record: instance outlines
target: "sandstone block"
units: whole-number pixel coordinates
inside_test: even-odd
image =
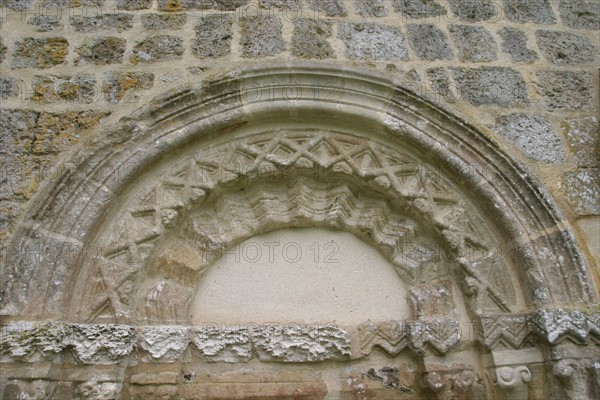
[[[126,40],[118,37],[108,36],[110,37],[99,37],[95,38],[89,37],[85,39],[81,45],[76,50],[80,57],[84,60],[97,65],[101,65],[121,63],[125,52]]]
[[[312,58],[321,59],[333,57],[334,52],[331,46],[327,40],[332,34],[332,24],[328,21],[309,19],[296,19],[294,22],[294,28],[291,45],[292,54],[297,57],[302,58]]]
[[[15,43],[12,66],[14,68],[47,68],[64,63],[68,52],[68,43],[67,39],[60,37],[54,37],[42,39],[33,38],[29,37]]]

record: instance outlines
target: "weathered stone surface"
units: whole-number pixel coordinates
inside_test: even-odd
[[[569,27],[579,29],[600,29],[600,3],[592,0],[561,0],[559,4],[559,12],[563,23]]]
[[[449,75],[446,69],[442,67],[434,67],[426,70],[427,76],[431,83],[433,90],[442,97],[445,101],[452,102],[456,102],[456,97],[451,89],[451,84],[450,80]]]
[[[504,10],[506,18],[510,20],[510,21],[524,23],[531,22],[543,24],[553,24],[557,21],[550,5],[549,0],[504,0]]]
[[[344,5],[341,0],[306,0],[311,10],[315,11],[317,16],[322,15],[329,17],[342,17],[347,15],[347,11]]]
[[[272,56],[281,53],[285,48],[285,44],[282,34],[282,23],[278,16],[274,15],[272,16],[262,16],[248,17],[241,20],[240,24],[242,28],[242,38],[240,42],[242,49],[242,55],[249,58],[256,57]]]
[[[5,6],[10,9],[13,10],[23,10],[31,6],[34,1],[35,0],[0,0],[0,6]]]
[[[89,104],[99,100],[99,94],[95,76],[92,74],[79,73],[74,76],[58,76],[52,75],[40,76],[36,76],[32,83],[33,93],[30,98],[32,101],[42,103],[75,102]]]
[[[82,59],[97,65],[101,65],[121,63],[125,52],[126,40],[118,37],[108,36],[110,37],[88,38],[84,39],[83,43],[76,50]]]
[[[596,168],[590,168],[588,169],[580,169],[575,172],[565,174],[565,180],[567,196],[569,203],[577,215],[600,215],[600,169]]]
[[[130,58],[130,62],[134,64],[140,63],[149,63],[161,61],[170,61],[180,59],[185,50],[183,46],[183,39],[179,37],[170,35],[156,35],[141,41],[136,44],[133,50],[133,54]]]
[[[4,75],[0,77],[0,99],[4,100],[10,97],[17,97],[20,93],[21,81],[15,78],[8,76]]]
[[[200,19],[199,24],[195,27],[196,37],[193,43],[192,48],[193,54],[201,58],[210,58],[223,56],[231,52],[232,28],[233,21],[230,15],[216,14],[210,14]]]
[[[337,327],[329,326],[304,327],[298,326],[264,326],[252,330],[251,335],[253,344],[259,358],[263,361],[306,362],[315,362],[329,360],[340,360],[347,359],[350,355],[350,339],[347,332]]]
[[[497,59],[497,45],[490,32],[482,27],[467,25],[457,25],[453,24],[449,26],[449,30],[458,48],[458,56],[461,61],[466,62],[485,62],[492,61]]]
[[[131,354],[136,344],[136,336],[135,327],[124,325],[93,325],[73,324],[70,343],[78,360],[85,364],[109,364],[119,360]]]
[[[170,11],[193,10],[200,10],[217,9],[223,11],[231,11],[236,9],[249,3],[251,0],[158,0],[158,9],[161,11]]]
[[[479,317],[476,326],[477,329],[476,334],[477,340],[487,348],[492,350],[499,346],[507,346],[508,348],[519,349],[528,345],[531,346],[535,341],[535,328],[531,321],[531,314],[514,314],[512,315],[491,315]]]
[[[355,11],[358,15],[369,17],[381,17],[385,16],[389,13],[386,8],[384,0],[353,0],[354,7]]]
[[[548,163],[560,163],[566,160],[565,146],[561,138],[557,136],[551,123],[545,118],[539,115],[520,113],[497,117],[494,129],[496,133],[501,135],[508,139],[524,152],[528,156],[534,159]]]
[[[596,313],[586,313],[579,311],[564,310],[560,309],[550,310],[542,310],[536,313],[532,320],[538,330],[538,334],[551,344],[555,344],[567,339],[580,343],[587,343],[592,336],[600,340],[600,314]]]
[[[301,6],[300,4],[300,0],[259,0],[259,6],[264,9],[276,9],[280,10],[284,9],[289,10],[300,10]]]
[[[143,14],[140,18],[142,25],[145,29],[152,30],[157,30],[170,29],[175,30],[182,29],[183,25],[187,22],[187,14]]]
[[[176,384],[177,382],[178,374],[175,372],[161,372],[156,374],[152,373],[142,373],[136,374],[131,376],[130,382],[134,384],[141,385],[164,384]]]
[[[537,30],[536,34],[538,46],[546,59],[555,64],[561,65],[579,63],[590,63],[594,61],[597,55],[598,50],[591,42],[590,40],[583,36],[567,32]]]
[[[140,347],[149,353],[150,357],[146,357],[144,361],[174,362],[180,359],[188,346],[190,339],[188,334],[189,330],[187,327],[173,326],[159,326],[155,327],[146,327],[140,330]]]
[[[130,101],[137,102],[140,97],[139,91],[152,88],[154,83],[154,74],[141,72],[120,72],[110,71],[105,74],[102,90],[105,100],[111,103],[116,103],[126,98],[126,101]]]
[[[419,58],[426,60],[437,60],[450,59],[453,57],[453,53],[447,42],[445,34],[433,24],[409,24],[407,29],[408,31],[408,38],[412,48]]]
[[[53,322],[41,322],[37,323],[27,322],[20,322],[2,326],[2,333],[0,336],[0,358],[27,361],[35,361],[41,359],[50,359],[64,350],[67,346],[67,339],[72,333],[70,326],[61,323]]]
[[[117,0],[116,5],[118,10],[122,10],[131,11],[149,9],[152,5],[152,0]]]
[[[24,201],[22,200],[0,200],[0,240],[3,241],[7,240],[14,228],[21,211]],[[2,182],[1,178],[0,182]]]
[[[117,382],[99,382],[96,378],[81,384],[77,387],[77,391],[80,396],[81,400],[101,400],[118,398],[119,394],[121,390],[121,384]]]
[[[27,24],[35,26],[37,31],[42,32],[53,31],[57,30],[62,29],[64,25],[62,19],[60,15],[34,15],[27,19]]]
[[[491,0],[450,0],[450,7],[452,11],[461,21],[476,22],[489,20],[497,16],[501,10],[499,10],[500,3]]]
[[[593,107],[592,100],[597,92],[594,88],[594,80],[591,73],[578,71],[541,71],[536,73],[534,80],[542,97],[549,110],[561,109],[570,110],[591,110]]]
[[[0,137],[0,152],[6,154],[14,154],[26,152],[31,145],[34,130],[37,126],[37,120],[39,113],[27,110],[0,108],[0,128],[3,133]]]
[[[561,125],[563,133],[567,138],[567,143],[571,152],[573,160],[577,166],[584,167],[596,167],[600,165],[600,127],[598,117],[593,116],[587,117],[564,120]]]
[[[531,63],[538,59],[537,53],[527,47],[527,36],[523,32],[516,29],[504,27],[500,30],[499,34],[502,40],[502,51],[510,55],[513,62],[520,62]]]
[[[4,59],[5,55],[7,51],[7,46],[5,46],[2,42],[0,37],[0,61],[1,63]]]
[[[80,32],[94,32],[102,30],[114,30],[121,32],[131,29],[133,27],[134,19],[134,14],[129,14],[120,13],[118,14],[107,14],[89,17],[78,15],[70,16],[70,23],[74,30]]]
[[[291,45],[291,50],[293,55],[300,58],[314,58],[319,59],[330,58],[334,56],[334,52],[331,46],[327,40],[332,34],[332,23],[325,21],[310,19],[296,19],[294,22],[294,28]]]
[[[69,43],[66,38],[57,37],[45,38],[47,39],[25,38],[20,41],[16,42],[13,55],[12,68],[47,68],[64,63],[68,52]]]
[[[472,104],[477,106],[487,104],[493,104],[507,107],[526,103],[528,102],[527,89],[524,81],[520,73],[510,68],[498,67],[482,67],[473,69],[465,68],[453,68],[451,69],[461,95]]]
[[[357,23],[359,24],[345,23],[338,26],[338,37],[344,41],[346,48],[346,54],[349,59],[361,59],[368,58],[390,60],[408,60],[408,51],[406,41],[403,34],[399,28],[382,25]]]
[[[423,18],[439,16],[447,14],[447,9],[434,0],[394,0],[394,7],[395,11],[408,18]]]
[[[429,284],[425,284],[412,288],[409,292],[409,298],[413,311],[414,318],[447,317],[453,315],[456,311],[456,306],[453,299],[452,283],[448,280],[437,281]]]
[[[194,329],[194,337],[193,339],[195,344],[207,361],[214,362],[245,362],[250,360],[253,356],[249,332],[248,328],[234,328],[214,326],[208,326]]]

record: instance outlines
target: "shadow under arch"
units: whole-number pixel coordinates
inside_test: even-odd
[[[106,212],[129,187],[132,179],[139,179],[165,156],[203,138],[231,132],[246,126],[258,129],[267,122],[289,119],[311,126],[322,120],[357,130],[376,128],[397,144],[405,143],[441,165],[448,175],[459,178],[464,192],[481,200],[481,208],[490,215],[487,220],[519,243],[517,273],[524,281],[525,301],[532,307],[569,305],[574,306],[598,302],[590,271],[578,249],[564,217],[545,190],[491,140],[463,121],[381,76],[347,67],[341,68],[305,63],[252,68],[239,72],[233,71],[217,78],[173,92],[154,100],[117,126],[98,133],[74,150],[68,161],[75,167],[65,172],[55,181],[47,183],[34,197],[10,240],[2,274],[1,314],[12,317],[25,316],[29,318],[63,318],[85,257],[85,246],[93,241],[106,216]],[[40,249],[52,248],[62,252],[67,246],[70,257],[40,257]],[[477,170],[476,166],[484,166],[485,174]]]

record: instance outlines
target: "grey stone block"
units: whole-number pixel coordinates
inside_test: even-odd
[[[501,13],[499,9],[501,3],[491,0],[450,0],[450,7],[452,11],[460,20],[470,22],[476,22],[489,20],[497,16]]]
[[[445,68],[441,67],[434,67],[426,70],[427,76],[431,83],[433,90],[442,97],[445,101],[450,102],[456,102],[456,96],[452,93],[451,89],[451,85],[448,72]]]
[[[81,58],[87,61],[99,65],[122,63],[126,45],[126,40],[122,38],[110,36],[112,37],[87,38],[83,41],[82,45],[76,49]]]
[[[28,37],[16,42],[13,55],[12,68],[48,68],[63,63],[68,53],[69,42],[64,38],[58,37],[44,38],[46,39]]]
[[[272,56],[282,52],[285,48],[285,44],[282,34],[282,24],[280,20],[276,15],[271,16],[256,16],[244,18],[240,21],[242,32],[241,44],[243,57],[259,57]]]
[[[540,50],[546,59],[555,64],[560,65],[593,62],[597,54],[597,49],[590,40],[583,36],[572,33],[554,31],[538,30],[536,32],[537,42]]]
[[[0,99],[4,100],[10,97],[15,97],[19,95],[21,82],[19,79],[13,78],[3,74],[0,77]]]
[[[7,48],[2,42],[0,37],[0,61],[1,63],[4,59],[5,55],[7,51]]]
[[[433,24],[408,24],[408,38],[411,46],[419,58],[429,60],[451,59],[453,57],[453,53],[447,42],[445,34]]]
[[[324,15],[328,17],[341,17],[347,15],[347,11],[344,5],[341,0],[307,0],[307,4],[309,5],[310,9],[315,12],[315,17],[317,18],[320,16]]]
[[[134,11],[137,10],[149,9],[152,5],[152,0],[117,0],[117,8],[120,10]]]
[[[131,58],[132,63],[142,62],[143,63],[149,63],[153,62],[180,59],[184,52],[183,41],[180,37],[169,35],[157,35],[146,39],[136,44],[133,50],[133,54]]]
[[[396,12],[407,18],[419,19],[444,15],[447,15],[447,9],[434,0],[394,0],[394,8]]]
[[[223,56],[230,53],[231,49],[232,31],[232,19],[231,15],[221,14],[210,14],[200,19],[199,23],[196,27],[196,36],[192,46],[193,54],[201,58],[210,58]]]
[[[552,24],[556,23],[556,18],[548,0],[504,0],[504,10],[506,18],[513,22],[525,23],[530,22],[545,24]]]
[[[517,113],[498,117],[493,130],[497,133],[508,139],[524,152],[527,156],[539,161],[550,163],[560,163],[565,162],[566,158],[565,146],[562,139],[556,134],[551,123],[544,116],[522,113]]]
[[[182,14],[145,14],[140,17],[142,25],[145,29],[152,30],[160,30],[165,29],[178,30],[182,28],[187,21],[187,14],[180,13]]]
[[[579,29],[600,29],[600,2],[592,0],[562,0],[559,5],[559,12],[563,23],[569,27]]]
[[[74,30],[80,32],[95,32],[101,30],[115,30],[121,32],[132,28],[134,20],[132,14],[118,13],[120,14],[108,14],[89,17],[78,15],[70,16],[70,23]]]
[[[259,6],[262,8],[267,9],[290,10],[296,11],[301,9],[300,0],[259,0]]]
[[[364,58],[390,60],[408,60],[408,51],[406,41],[402,33],[399,28],[376,24],[350,23],[341,23],[338,28],[338,37],[343,40],[346,46],[346,54],[348,58],[353,59],[365,59]]]
[[[33,139],[34,133],[39,115],[36,111],[0,108],[0,131],[3,133],[0,136],[0,153],[7,154],[17,154],[24,153],[30,146]]]
[[[600,166],[600,126],[598,117],[594,116],[578,118],[564,120],[562,123],[562,129],[567,138],[567,143],[571,152],[574,161],[577,166],[584,167],[596,167]]]
[[[524,81],[520,73],[512,69],[503,67],[483,67],[474,69],[466,68],[451,68],[453,76],[462,97],[474,105],[496,105],[507,107],[528,103],[527,89]]]
[[[321,59],[333,57],[334,52],[331,46],[327,40],[332,34],[332,27],[331,23],[323,20],[305,19],[296,19],[294,22],[294,29],[292,37],[291,49],[294,56],[301,58],[310,58]]]
[[[450,25],[449,30],[458,48],[458,56],[461,61],[470,62],[483,62],[496,60],[498,48],[493,36],[485,28],[476,26],[466,25]]]
[[[533,63],[538,57],[536,52],[527,48],[527,36],[521,31],[511,28],[506,27],[499,31],[499,34],[502,39],[502,51],[510,55],[513,62]]]
[[[57,15],[39,15],[37,14],[32,16],[27,20],[27,24],[35,26],[37,31],[41,32],[54,31],[61,29],[63,26],[63,22],[61,16]]]
[[[596,91],[592,74],[587,72],[575,71],[541,71],[536,73],[534,81],[547,106],[551,110],[559,109],[574,110],[589,110],[593,109],[592,101]]]
[[[355,10],[358,15],[370,17],[382,17],[388,14],[385,4],[385,0],[353,0]]]
[[[591,168],[587,169],[581,169],[575,172],[565,174],[565,182],[568,201],[575,213],[581,216],[588,215],[600,215],[600,169],[596,168]]]

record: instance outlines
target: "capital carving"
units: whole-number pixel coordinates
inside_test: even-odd
[[[450,369],[448,370],[442,370],[427,372],[422,381],[423,388],[433,392],[436,398],[442,400],[450,399],[465,400],[472,398],[473,386],[477,381],[477,377],[476,373],[469,369],[461,370]]]
[[[489,376],[490,380],[494,386],[494,391],[496,392],[500,399],[513,400],[526,400],[528,391],[527,383],[531,381],[533,375],[527,366],[501,366],[503,367],[493,368],[489,371]]]

